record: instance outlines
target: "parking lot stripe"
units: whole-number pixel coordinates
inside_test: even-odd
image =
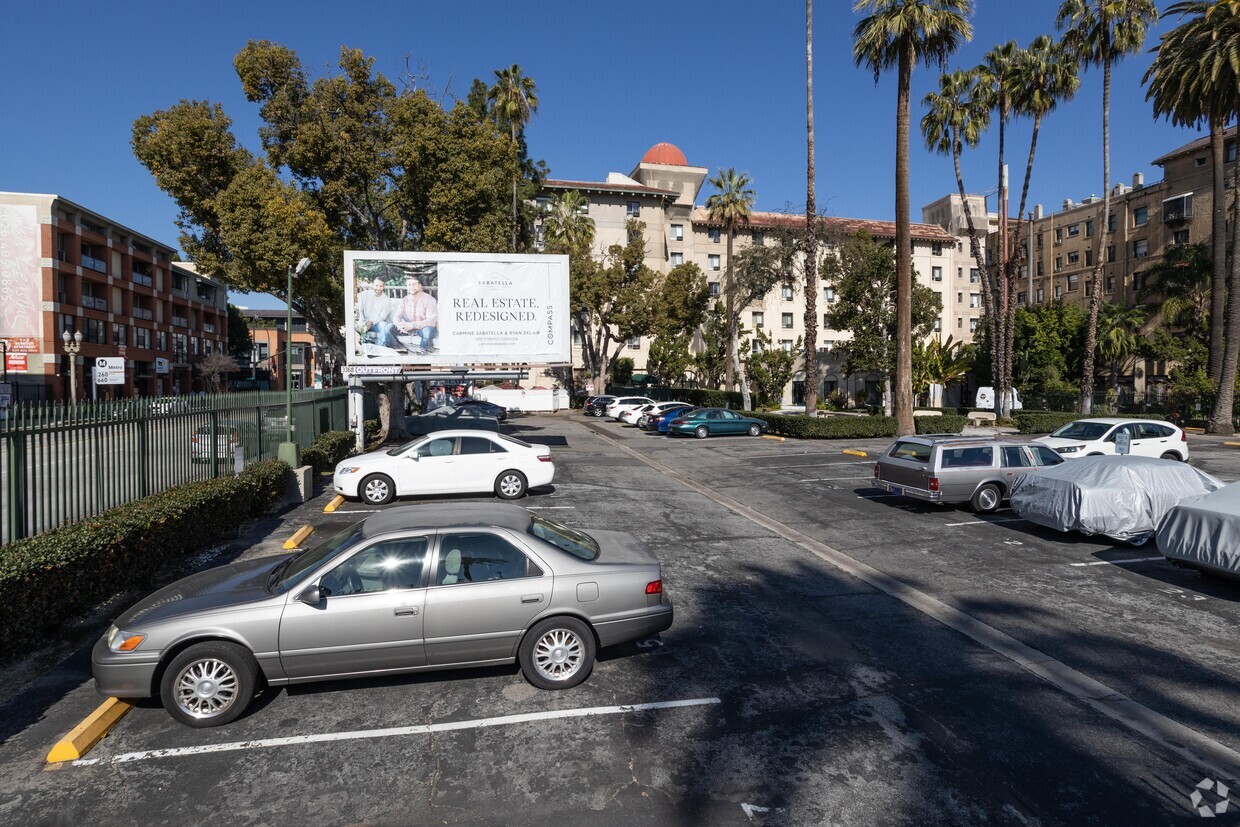
[[[299,529],[288,539],[283,543],[283,548],[288,549],[294,549],[300,547],[301,543],[314,531],[314,527],[310,525],[304,525]]]
[[[943,525],[947,527],[954,527],[983,524],[997,524],[1017,522],[1026,522],[1021,518],[1003,518],[1005,519],[983,520],[972,520],[960,522],[948,523]]]
[[[671,468],[600,433],[600,438],[641,462],[686,486],[734,513],[803,548],[825,562],[905,604],[1007,659],[1071,697],[1188,761],[1199,769],[1233,778],[1240,777],[1240,752],[1138,702],[1109,686],[984,622],[898,579]]]
[[[107,758],[80,759],[72,762],[72,766],[90,766],[98,764],[118,764],[144,760],[297,745],[383,738],[505,726],[544,720],[591,717],[721,704],[721,698],[711,697],[639,704],[570,709],[518,714],[437,724],[426,724],[380,729],[324,733],[203,745],[191,747],[148,750],[121,754]]]
[[[1154,561],[1159,561],[1165,559],[1161,555],[1159,556],[1136,558],[1130,558],[1115,560],[1105,560],[1101,561],[1072,563],[1068,565],[1076,567],[1082,567],[1108,565],[1115,565],[1131,563]]]
[[[801,483],[829,481],[845,481],[852,480],[873,479],[873,475],[868,474],[861,476],[850,476],[826,478],[803,479],[797,481]]]
[[[569,506],[526,506],[527,510],[575,510],[577,507]]]
[[[109,698],[72,730],[53,747],[46,758],[46,763],[57,763],[67,761],[78,760],[106,734],[114,724],[133,708],[131,704],[115,698]]]
[[[336,495],[333,499],[326,504],[323,509],[324,513],[334,513],[338,507],[345,502],[345,498],[341,495]]]

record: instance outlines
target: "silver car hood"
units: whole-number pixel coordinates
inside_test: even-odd
[[[158,590],[130,608],[117,618],[115,625],[122,629],[134,629],[145,623],[158,622],[205,610],[216,610],[270,599],[273,595],[264,588],[268,575],[283,557],[266,557],[213,568],[189,576]]]
[[[631,534],[626,532],[599,530],[589,530],[589,535],[595,539],[600,547],[600,554],[597,563],[659,564],[658,559],[646,546],[643,541]]]

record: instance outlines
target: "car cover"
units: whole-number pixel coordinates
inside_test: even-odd
[[[1014,485],[1010,497],[1011,507],[1019,516],[1031,522],[1062,531],[1076,530],[1089,535],[1103,535],[1122,541],[1139,542],[1152,535],[1164,514],[1186,500],[1208,494],[1222,487],[1223,482],[1187,464],[1169,460],[1125,455],[1082,457],[1023,476]]]
[[[1203,497],[1182,503],[1169,510],[1158,524],[1156,538],[1159,551],[1169,559],[1233,577],[1240,576],[1240,483],[1233,483]]]

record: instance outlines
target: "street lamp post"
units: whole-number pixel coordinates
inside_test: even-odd
[[[80,350],[83,337],[80,329],[71,336],[67,330],[62,332],[62,337],[65,353],[69,360],[71,385],[71,398],[72,404],[76,405],[77,400],[76,379],[76,357]]]
[[[287,305],[286,326],[286,371],[285,375],[286,397],[286,441],[279,446],[278,457],[296,469],[300,464],[299,447],[293,438],[293,425],[291,416],[292,404],[292,350],[291,346],[292,320],[293,280],[295,275],[300,275],[311,265],[311,258],[303,257],[295,266],[290,265],[287,272],[287,286],[286,301]]]

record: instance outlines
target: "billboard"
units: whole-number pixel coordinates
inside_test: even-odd
[[[506,365],[563,365],[571,362],[568,257],[556,255],[346,251],[344,261],[346,361],[348,365],[431,366]]]
[[[39,227],[35,207],[31,205],[0,204],[0,337],[34,345],[25,347],[10,347],[10,351],[38,352],[38,341],[41,336],[41,289],[39,240]]]

